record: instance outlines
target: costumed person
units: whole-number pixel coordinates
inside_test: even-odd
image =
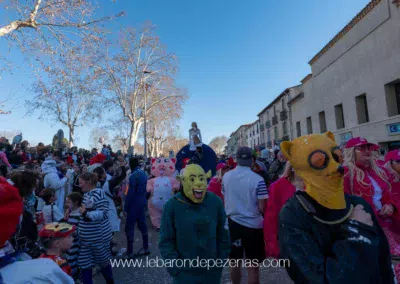
[[[288,199],[289,200],[295,193],[295,192],[304,189],[304,184],[298,176],[294,172],[289,162],[287,161],[284,172],[280,179],[279,179],[270,186],[269,191],[269,196],[266,208],[264,214],[264,227],[263,225],[264,235],[266,256],[270,257],[279,258],[278,230],[278,225],[279,213]]]
[[[338,283],[343,284],[366,283],[374,284],[379,283],[391,284],[395,282],[387,239],[370,205],[363,198],[344,194],[343,183],[342,152],[335,142],[333,133],[329,132],[323,134],[306,135],[290,141],[281,142],[281,150],[293,167],[296,173],[305,182],[305,191],[299,191],[295,193],[294,197],[288,200],[282,209],[279,216],[279,239],[280,257],[289,260],[290,264],[286,269],[291,279],[296,283]]]
[[[181,170],[180,171],[179,175],[183,176],[182,175],[184,174],[184,170],[188,164],[189,164],[190,160],[189,158],[184,158],[182,161],[183,165]]]
[[[208,191],[213,193],[216,195],[224,202],[224,198],[222,192],[222,179],[225,174],[230,170],[229,166],[224,163],[219,163],[216,168],[217,172],[216,176],[211,179],[208,185],[207,189]]]
[[[395,204],[400,204],[400,154],[400,150],[395,150],[388,152],[385,157],[385,163],[384,167],[385,167],[389,174],[389,180],[391,184],[391,193],[393,200],[397,203]]]
[[[151,179],[147,182],[147,190],[151,195],[148,204],[148,208],[152,224],[158,232],[160,228],[161,218],[164,206],[167,202],[173,195],[175,191],[179,190],[180,184],[178,180],[173,177],[175,171],[175,167],[176,159],[174,158],[171,159],[167,158],[153,158],[151,168],[151,175],[155,177]]]
[[[31,259],[29,255],[15,249],[9,242],[15,232],[19,229],[21,217],[23,210],[23,201],[19,194],[17,189],[8,183],[4,178],[0,178],[0,221],[1,225],[0,236],[0,283],[56,283],[74,284],[74,282],[54,261],[47,259]]]
[[[146,189],[147,181],[147,174],[141,169],[138,157],[132,157],[129,162],[131,170],[131,174],[129,178],[129,185],[125,200],[124,210],[126,218],[126,224],[125,229],[127,241],[127,257],[130,258],[150,254],[148,235],[148,231],[145,214],[146,198],[147,193]],[[134,231],[135,231],[136,222],[142,235],[143,246],[137,253],[133,254]]]
[[[112,238],[112,232],[110,223],[108,219],[109,211],[109,203],[102,188],[97,188],[98,179],[96,174],[92,173],[84,173],[79,178],[80,185],[84,194],[83,204],[80,208],[80,212],[82,217],[79,223],[78,230],[78,234],[81,245],[80,247],[78,261],[82,274],[82,280],[84,284],[92,284],[92,270],[95,265],[99,266],[103,275],[107,283],[114,283],[110,261],[111,257],[111,249],[110,245]]]
[[[173,283],[198,283],[219,284],[221,280],[222,268],[211,267],[177,267],[178,260],[203,260],[223,260],[227,258],[230,250],[229,232],[227,224],[225,211],[221,200],[214,194],[207,191],[207,179],[211,177],[211,172],[205,173],[203,169],[197,165],[191,164],[186,167],[184,175],[179,177],[183,185],[183,191],[179,192],[168,201],[164,208],[161,225],[159,248],[161,255],[163,259],[173,261],[173,267],[166,268],[173,279]]]
[[[196,122],[193,122],[191,126],[193,127],[189,130],[189,137],[190,151],[195,152],[193,151],[197,151],[200,155],[202,152],[202,147],[203,143],[202,142],[202,138],[200,128],[199,130]]]
[[[41,167],[42,171],[44,174],[44,187],[47,188],[52,188],[55,190],[55,194],[57,199],[55,203],[58,207],[58,208],[63,209],[64,207],[65,194],[65,190],[64,186],[68,180],[66,177],[60,178],[56,167],[56,161],[54,160],[50,157],[48,157],[43,163]]]
[[[344,181],[344,189],[346,193],[362,197],[373,209],[388,239],[390,250],[392,256],[400,257],[400,237],[396,231],[400,231],[399,224],[400,217],[397,205],[391,194],[391,185],[389,181],[389,175],[384,169],[379,167],[376,162],[378,157],[374,152],[378,150],[379,146],[368,142],[365,138],[357,137],[349,140],[345,146],[344,155],[345,174]]]
[[[62,270],[70,276],[72,276],[72,271],[71,267],[67,261],[63,256],[72,246],[73,242],[73,238],[72,233],[75,233],[76,227],[67,223],[62,223],[54,222],[46,225],[39,231],[39,235],[41,242],[45,248],[46,252],[39,257],[53,260]]]

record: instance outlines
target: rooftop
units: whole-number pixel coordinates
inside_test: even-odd
[[[344,27],[341,31],[334,36],[334,38],[325,45],[309,62],[310,65],[314,64],[319,58],[323,55],[332,47],[345,35],[359,22],[375,7],[383,0],[372,0]]]

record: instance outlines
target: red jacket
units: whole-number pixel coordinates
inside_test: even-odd
[[[275,258],[279,257],[278,230],[278,222],[279,214],[282,208],[288,199],[292,197],[296,191],[296,188],[291,184],[287,178],[280,178],[270,186],[269,191],[269,196],[267,204],[264,215],[264,224],[263,228],[264,232],[265,246],[266,255]]]
[[[222,181],[220,181],[215,177],[213,177],[210,182],[208,186],[207,190],[215,194],[224,202],[224,199],[222,193]]]
[[[379,213],[375,207],[373,201],[374,189],[372,184],[368,176],[369,175],[374,179],[382,190],[382,195],[381,202],[382,206],[386,204],[392,204],[395,210],[395,211],[392,217],[399,218],[398,214],[397,203],[392,197],[391,190],[391,186],[383,180],[371,170],[364,170],[365,175],[364,182],[369,186],[364,186],[358,183],[354,175],[353,182],[353,191],[351,188],[351,179],[348,168],[345,166],[344,189],[345,193],[362,197],[370,204],[379,220],[380,224],[385,227],[388,225],[383,218],[379,217]]]

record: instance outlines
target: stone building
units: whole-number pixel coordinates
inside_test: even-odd
[[[311,133],[320,133],[329,130],[335,133],[337,142],[343,144],[352,137],[362,136],[371,142],[379,144],[382,148],[391,149],[400,148],[400,8],[393,4],[391,0],[373,0],[317,54],[309,62],[312,72],[302,80],[302,92],[288,100],[288,104],[291,111],[292,133],[292,138]],[[259,114],[260,121],[268,122],[272,119],[271,107],[269,106]],[[273,103],[280,99],[281,95]],[[271,129],[275,126],[271,123]]]
[[[284,91],[266,107],[258,114],[260,126],[260,145],[265,147],[270,148],[274,146],[279,146],[282,141],[291,140],[290,132],[291,126],[291,121],[290,119],[291,115],[290,110],[288,106],[288,102],[302,92],[302,85],[292,87],[288,88]]]
[[[256,147],[260,146],[260,125],[259,120],[257,120],[251,124],[250,125],[246,130],[247,146],[253,149]]]
[[[231,134],[227,142],[226,155],[229,156],[235,157],[237,149],[240,147],[244,146],[248,146],[247,141],[246,135],[247,133],[246,131],[250,124],[244,124],[246,125],[241,125],[236,131]]]

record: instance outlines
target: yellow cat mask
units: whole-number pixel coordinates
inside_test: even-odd
[[[324,207],[331,209],[342,209],[346,208],[346,203],[344,197],[343,182],[343,178],[340,172],[343,154],[336,143],[332,132],[328,132],[324,134],[316,134],[299,137],[290,142],[281,142],[281,151],[290,162],[294,169],[297,175],[303,179],[306,186],[306,192],[315,200]]]

